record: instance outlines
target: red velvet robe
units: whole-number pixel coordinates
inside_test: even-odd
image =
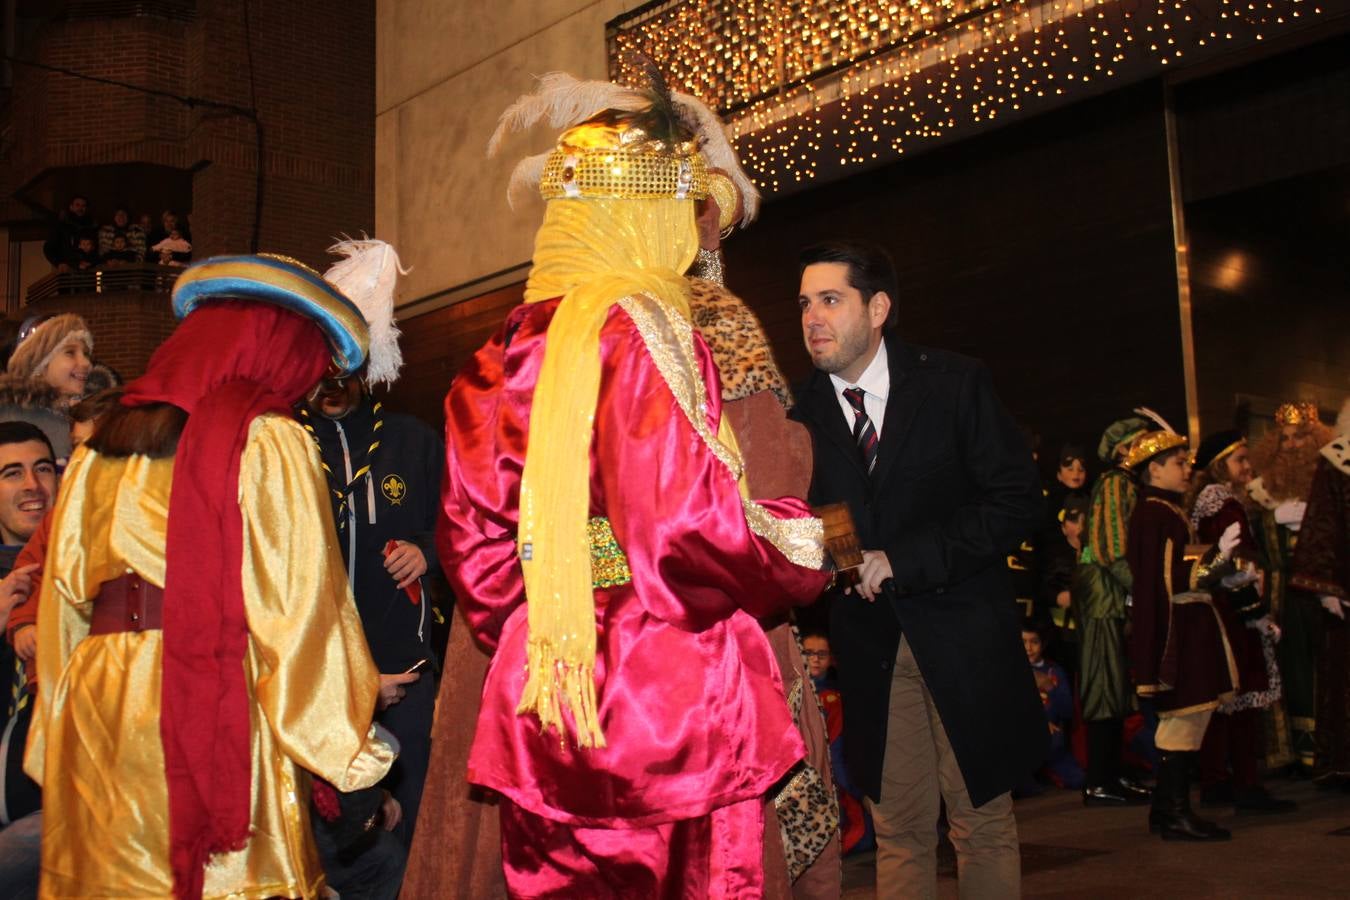
[[[1179,505],[1181,495],[1143,486],[1130,521],[1126,554],[1133,580],[1129,650],[1137,693],[1152,698],[1160,715],[1178,715],[1216,708],[1220,702],[1231,698],[1239,683],[1237,668],[1223,621],[1206,588],[1218,573],[1210,566],[1214,551],[1198,554],[1187,551],[1195,542],[1191,527]]]
[[[446,400],[448,467],[437,539],[440,558],[475,637],[495,651],[487,673],[468,774],[470,782],[499,791],[528,812],[566,825],[630,829],[691,818],[761,795],[803,755],[802,741],[785,707],[772,651],[756,619],[816,598],[827,579],[825,573],[792,565],[771,542],[750,531],[734,477],[701,440],[672,394],[628,314],[615,305],[600,336],[602,374],[593,427],[590,515],[608,517],[634,577],[630,584],[596,591],[597,652],[596,679],[600,721],[609,746],[578,751],[572,740],[541,732],[536,718],[515,713],[525,678],[526,598],[516,547],[519,488],[529,430],[530,405],[556,301],[521,306],[457,377]],[[710,428],[715,431],[722,407],[717,372],[701,338],[695,337]],[[802,500],[763,501],[775,518],[799,518],[810,514]]]
[[[1267,694],[1270,685],[1267,662],[1261,634],[1245,624],[1247,620],[1260,617],[1265,611],[1260,595],[1253,589],[1231,592],[1216,585],[1209,591],[1223,618],[1226,633],[1230,641],[1239,672],[1239,702],[1245,697],[1244,706],[1263,709],[1278,697]],[[1252,562],[1258,558],[1259,552],[1245,508],[1230,492],[1216,510],[1197,518],[1196,531],[1200,543],[1214,544],[1229,526],[1235,523],[1239,526],[1240,541],[1234,552],[1235,559]],[[1205,490],[1217,491],[1222,487],[1215,485]]]

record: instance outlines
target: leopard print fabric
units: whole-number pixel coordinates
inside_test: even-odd
[[[693,323],[709,346],[722,381],[722,398],[726,402],[742,399],[764,390],[772,391],[786,409],[793,403],[789,387],[776,363],[767,338],[758,319],[744,302],[721,284],[691,276],[688,280],[691,288],[691,311]]]

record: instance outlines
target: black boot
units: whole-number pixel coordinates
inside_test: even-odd
[[[1188,764],[1188,753],[1173,751],[1161,751],[1157,783],[1149,816],[1150,830],[1161,834],[1163,840],[1206,841],[1230,840],[1231,833],[1211,822],[1198,818],[1191,809]]]
[[[1153,793],[1147,786],[1126,775],[1121,775],[1117,780],[1114,787],[1132,805],[1143,805],[1149,803],[1152,797]]]
[[[1141,800],[1136,793],[1125,786],[1119,774],[1119,766],[1121,731],[1119,719],[1106,719],[1086,722],[1088,761],[1086,785],[1082,792],[1084,805],[1090,807],[1118,807],[1147,801],[1147,794]]]
[[[1234,802],[1235,808],[1239,813],[1262,814],[1277,814],[1290,812],[1297,809],[1297,802],[1276,798],[1267,792],[1265,788],[1259,785],[1253,786],[1238,786],[1234,792]]]

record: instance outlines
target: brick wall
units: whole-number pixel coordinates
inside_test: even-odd
[[[374,0],[335,4],[313,0],[249,1],[254,76],[250,81],[243,0],[198,0],[195,20],[184,24],[146,17],[44,22],[18,50],[18,56],[100,77],[247,108],[255,106],[264,131],[265,150],[259,161],[253,124],[244,117],[17,65],[8,118],[13,139],[0,163],[0,196],[7,198],[25,184],[59,209],[70,192],[86,190],[94,167],[152,163],[191,172],[190,218],[196,257],[249,251],[253,229],[258,167],[263,171],[263,212],[259,249],[291,255],[319,268],[327,264],[325,250],[335,235],[374,230]],[[127,344],[129,372],[138,371],[154,344],[167,333],[150,298],[101,296],[81,303],[100,346]],[[137,197],[90,196],[92,212],[106,220],[114,203],[138,200]],[[32,216],[27,208],[8,198],[0,212],[11,221]],[[144,325],[123,322],[121,316],[147,316]]]

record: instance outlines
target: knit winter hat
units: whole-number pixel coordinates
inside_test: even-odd
[[[21,330],[18,344],[9,360],[7,370],[9,374],[25,378],[40,378],[58,350],[71,340],[77,340],[83,343],[87,354],[92,352],[93,340],[84,320],[77,314],[65,313],[40,322],[25,335]]]

